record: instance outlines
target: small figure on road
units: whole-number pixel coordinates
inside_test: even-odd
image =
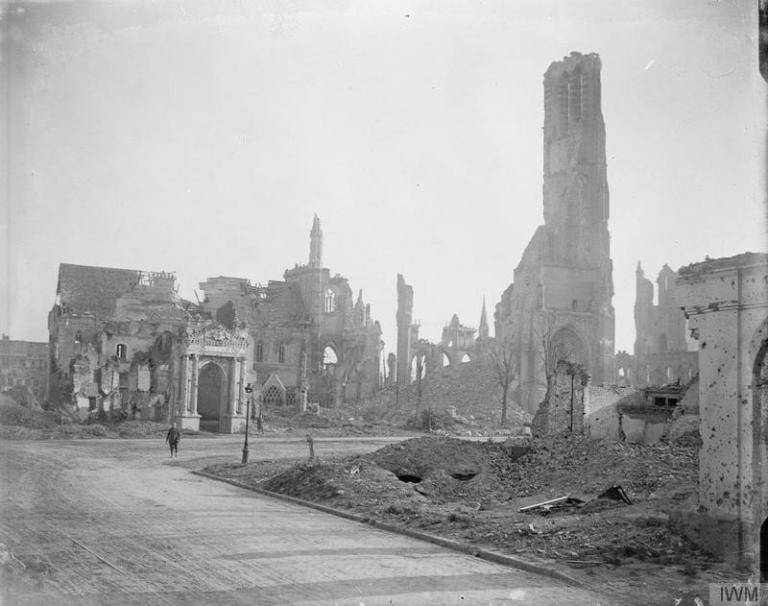
[[[166,437],[166,441],[170,447],[170,456],[173,457],[174,455],[178,456],[178,443],[181,437],[181,433],[174,423],[170,428],[168,432]]]

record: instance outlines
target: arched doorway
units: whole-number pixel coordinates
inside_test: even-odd
[[[226,396],[226,375],[220,366],[215,363],[208,363],[199,371],[198,380],[197,412],[201,415],[200,426],[210,431],[219,431],[219,424],[221,416],[221,412]]]
[[[555,333],[552,337],[549,344],[550,351],[549,358],[553,368],[560,361],[579,364],[586,368],[589,368],[589,358],[586,347],[581,337],[571,328],[566,326]]]

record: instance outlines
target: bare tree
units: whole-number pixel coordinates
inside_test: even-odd
[[[494,368],[496,379],[502,390],[501,409],[501,417],[500,424],[503,426],[507,425],[508,419],[508,396],[509,388],[516,375],[516,369],[515,342],[511,337],[507,336],[496,340],[495,346],[490,351],[491,357],[494,363]]]

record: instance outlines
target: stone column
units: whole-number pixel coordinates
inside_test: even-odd
[[[180,389],[179,389],[182,399],[182,409],[185,414],[191,412],[190,394],[191,382],[191,378],[190,369],[191,365],[190,356],[185,354],[181,357],[182,375],[180,383]]]
[[[244,391],[245,373],[245,358],[238,358],[238,381],[237,386],[238,390],[237,395],[237,414],[243,414]]]
[[[229,386],[227,402],[227,412],[231,415],[233,412],[233,404],[236,404],[237,396],[237,376],[238,366],[236,358],[232,358],[230,366],[229,379]]]
[[[198,414],[197,407],[198,376],[199,362],[199,356],[196,354],[191,354],[191,362],[190,391],[190,404],[191,414]]]

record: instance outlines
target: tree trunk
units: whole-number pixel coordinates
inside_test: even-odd
[[[507,411],[508,389],[508,384],[504,384],[502,392],[502,403],[501,422],[501,426],[507,426]]]

